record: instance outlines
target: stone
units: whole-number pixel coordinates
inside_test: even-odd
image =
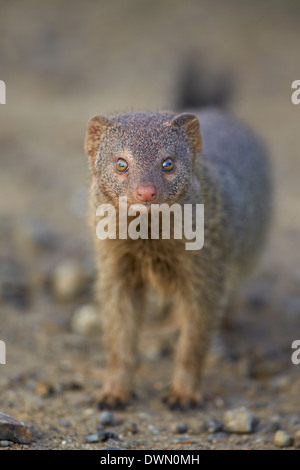
[[[291,436],[286,432],[282,430],[278,430],[275,434],[274,439],[274,444],[279,447],[287,447],[291,446],[292,442],[293,441]]]
[[[89,443],[95,443],[99,442],[99,438],[98,433],[94,433],[96,434],[93,434],[86,436],[86,442]]]
[[[77,261],[73,260],[67,260],[62,263],[55,268],[52,274],[52,287],[53,293],[58,300],[63,301],[68,301],[73,299],[77,297],[82,294],[87,284],[88,277],[83,267]]]
[[[293,437],[294,445],[295,448],[300,449],[300,430],[298,430],[294,433]]]
[[[258,421],[256,417],[248,410],[244,406],[239,408],[235,409],[225,412],[224,417],[224,430],[228,432],[235,433],[252,433]]]
[[[63,382],[60,385],[60,390],[63,391],[76,391],[84,389],[84,380],[81,376],[81,374],[76,374],[73,379],[69,381]]]
[[[103,431],[98,433],[98,437],[101,442],[104,442],[110,439],[117,439],[117,437],[114,433],[106,431]]]
[[[12,445],[12,442],[7,440],[1,440],[0,442],[0,446],[3,447],[8,447]]]
[[[71,330],[76,333],[83,335],[100,334],[102,325],[99,313],[93,305],[86,304],[80,307],[75,311],[72,317],[71,322]]]
[[[156,435],[160,433],[159,432],[158,430],[154,425],[150,424],[148,425],[148,429],[152,434]]]
[[[183,434],[187,432],[188,430],[188,425],[186,423],[182,422],[178,423],[172,423],[170,426],[170,430],[174,433]]]
[[[219,420],[214,418],[208,417],[204,422],[201,427],[201,432],[215,433],[222,432],[223,430],[223,425],[222,421]]]
[[[112,412],[108,411],[105,411],[100,414],[100,418],[99,420],[100,424],[105,426],[114,425],[115,423],[114,415]]]
[[[59,421],[60,425],[66,427],[70,427],[71,424],[70,421],[66,418],[63,417],[59,419]]]
[[[133,434],[135,434],[139,432],[138,426],[137,426],[136,422],[132,422],[130,423],[129,423],[126,429]]]
[[[32,436],[29,430],[24,424],[13,417],[9,415],[0,412],[0,440],[11,441],[18,443],[27,444],[31,442]]]
[[[42,380],[37,382],[35,388],[35,392],[39,395],[43,397],[49,397],[54,395],[55,394],[55,390],[54,386],[50,383],[46,381],[42,381]]]

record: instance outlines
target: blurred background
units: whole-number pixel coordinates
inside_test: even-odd
[[[300,77],[299,42],[300,3],[296,0],[265,0],[261,1],[215,0],[92,0],[80,1],[0,0],[0,79],[6,82],[6,105],[0,106],[0,337],[7,342],[7,365],[1,368],[0,384],[7,393],[1,394],[0,407],[8,406],[9,399],[17,407],[18,386],[12,396],[12,378],[23,372],[37,374],[36,385],[42,370],[58,378],[61,360],[75,360],[82,374],[92,357],[95,367],[102,363],[98,338],[84,340],[97,325],[92,299],[93,261],[91,237],[85,219],[88,178],[87,164],[83,149],[84,136],[88,119],[95,114],[134,110],[173,109],[178,102],[178,84],[187,62],[206,70],[222,84],[228,79],[233,89],[229,104],[230,111],[250,125],[264,140],[271,156],[276,190],[273,223],[269,241],[260,267],[242,289],[238,312],[241,316],[239,331],[243,340],[234,353],[236,360],[247,358],[243,377],[275,379],[286,373],[299,378],[299,369],[290,362],[292,340],[300,338],[300,186],[299,133],[300,107],[291,103],[291,83]],[[32,410],[28,380],[18,381],[24,397],[28,392],[27,418]],[[149,335],[149,352],[164,349],[151,343],[153,336]]]

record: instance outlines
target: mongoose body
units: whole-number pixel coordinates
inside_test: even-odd
[[[268,224],[270,208],[270,181],[268,159],[261,143],[249,130],[232,117],[216,110],[204,110],[196,114],[163,112],[155,113],[130,113],[106,117],[96,116],[89,121],[85,144],[91,174],[90,195],[90,222],[95,235],[96,256],[98,267],[98,278],[96,290],[106,327],[105,336],[107,343],[107,378],[99,397],[100,406],[113,408],[127,404],[133,390],[133,377],[138,334],[149,288],[156,290],[176,311],[180,332],[171,387],[165,401],[171,408],[192,406],[200,402],[200,382],[205,357],[214,331],[239,281],[251,268],[263,244]],[[96,235],[96,209],[100,204],[109,203],[118,208],[119,196],[126,196],[129,204],[142,203],[149,208],[153,204],[204,204],[204,247],[200,250],[186,250],[184,240],[176,239],[113,239],[99,240]]]

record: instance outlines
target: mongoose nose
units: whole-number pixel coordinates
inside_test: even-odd
[[[136,189],[136,198],[142,202],[147,202],[154,201],[157,197],[157,191],[155,185],[151,183],[146,183],[148,184],[139,184],[137,188]]]

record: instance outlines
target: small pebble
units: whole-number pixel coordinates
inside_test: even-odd
[[[117,436],[113,433],[105,431],[103,431],[98,433],[98,439],[102,442],[104,442],[110,439],[117,439]]]
[[[86,436],[86,442],[89,443],[95,443],[100,441],[99,437],[97,433],[96,433],[94,434],[93,434]]]
[[[0,446],[3,447],[8,447],[12,445],[12,442],[7,440],[1,440],[0,442]]]
[[[188,430],[188,425],[186,423],[182,422],[180,423],[172,423],[170,426],[170,430],[174,433],[183,434],[187,432]]]
[[[114,414],[112,412],[108,411],[101,412],[99,422],[104,426],[110,426],[115,424]]]
[[[54,395],[55,394],[55,390],[53,386],[53,385],[46,381],[38,381],[35,387],[35,392],[39,395],[43,397],[49,397]]]
[[[104,450],[125,450],[125,448],[121,447],[111,446],[106,447]]]
[[[274,444],[279,447],[289,447],[292,443],[292,438],[289,434],[284,431],[280,430],[279,430],[275,433],[274,440]]]
[[[220,409],[224,408],[225,407],[225,403],[223,399],[219,397],[217,397],[214,402],[215,406]]]
[[[82,266],[77,262],[73,260],[69,260],[64,262],[57,266],[52,275],[52,285],[53,293],[58,300],[65,301],[71,300],[75,298],[82,293],[86,286],[87,282],[87,277]]]
[[[59,422],[61,426],[68,427],[70,426],[70,421],[68,419],[64,418],[60,418]]]
[[[133,434],[135,434],[139,432],[139,430],[137,424],[134,422],[131,423],[130,422],[126,429]]]
[[[184,435],[186,436],[180,436],[182,437],[175,438],[173,442],[175,442],[183,444],[188,444],[192,443],[192,442],[189,437],[189,436]]]
[[[150,425],[149,423],[148,428],[154,435],[157,435],[159,432],[157,428],[151,424]]]
[[[98,334],[101,332],[102,326],[101,319],[99,313],[93,305],[83,305],[75,311],[71,320],[71,328],[73,332],[83,335]]]
[[[215,433],[222,432],[223,430],[223,423],[219,420],[214,418],[208,417],[204,422],[201,427],[201,432]]]
[[[65,391],[75,391],[84,389],[84,380],[81,374],[75,374],[72,380],[68,381],[69,382],[64,382],[60,384],[60,390]]]
[[[9,415],[0,412],[0,440],[9,441],[13,441],[13,442],[26,444],[30,442],[32,437],[30,431],[24,426],[25,425],[13,417]]]
[[[244,407],[240,407],[240,408],[227,411],[224,415],[224,430],[228,432],[237,433],[252,433],[258,421],[256,417],[248,410]]]
[[[300,449],[300,430],[299,430],[295,432],[293,436],[294,443],[294,447],[298,449]]]

